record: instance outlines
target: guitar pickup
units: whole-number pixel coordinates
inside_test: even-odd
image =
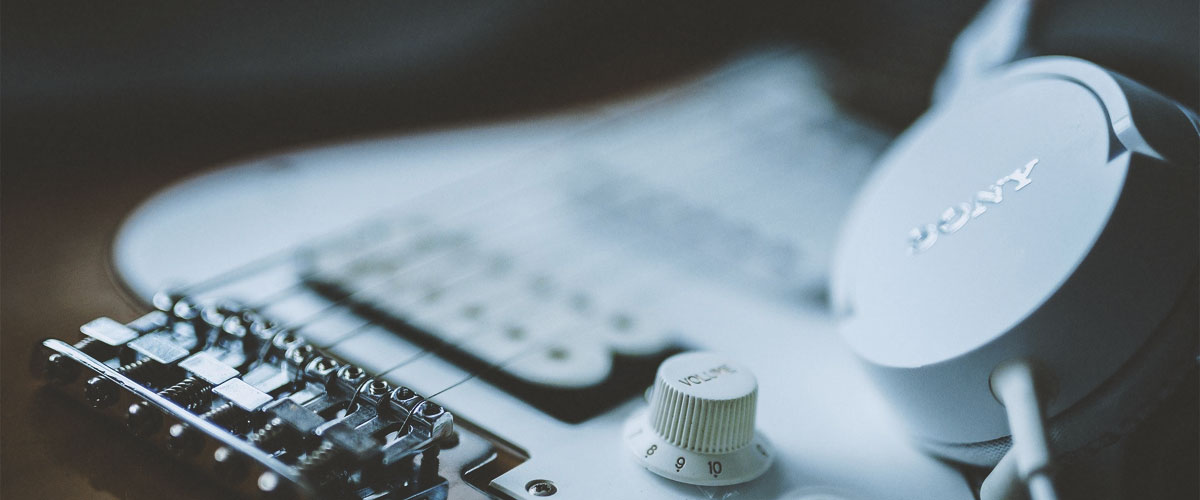
[[[640,393],[644,380],[651,378],[662,359],[677,351],[674,330],[631,312],[634,308],[615,307],[618,301],[603,298],[626,295],[618,291],[587,291],[554,282],[549,276],[522,265],[502,251],[490,250],[469,232],[440,229],[432,225],[409,224],[394,230],[380,230],[374,238],[362,236],[308,250],[301,258],[301,276],[308,287],[332,301],[430,351],[555,418],[572,424],[585,421]]]

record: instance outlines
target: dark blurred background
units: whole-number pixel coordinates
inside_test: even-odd
[[[250,155],[379,133],[400,133],[546,113],[587,102],[618,98],[665,85],[719,64],[732,54],[761,43],[794,43],[817,48],[834,63],[830,89],[842,104],[897,132],[928,106],[932,85],[954,37],[982,5],[981,0],[883,0],[784,2],[638,2],[619,0],[562,2],[385,2],[353,5],[331,2],[254,3],[176,2],[4,2],[0,9],[0,97],[0,351],[3,355],[0,389],[0,497],[208,498],[214,494],[205,484],[110,429],[105,423],[76,417],[74,409],[34,391],[24,365],[34,339],[66,335],[96,316],[130,317],[134,312],[108,274],[108,245],[123,215],[156,190],[193,172]],[[1078,55],[1109,65],[1196,108],[1200,6],[1193,0],[1095,2],[1065,0],[1039,3],[1030,35],[1031,53]]]

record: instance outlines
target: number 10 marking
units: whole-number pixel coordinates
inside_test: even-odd
[[[722,466],[721,462],[717,461],[708,461],[709,472],[716,478],[722,471]]]

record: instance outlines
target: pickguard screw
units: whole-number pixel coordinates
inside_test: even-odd
[[[549,480],[540,479],[538,480],[533,480],[526,484],[526,488],[528,493],[534,496],[543,497],[554,495],[557,491],[557,487]]]

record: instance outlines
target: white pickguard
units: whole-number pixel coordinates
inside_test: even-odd
[[[420,213],[440,226],[471,231],[486,247],[506,250],[526,267],[562,277],[567,285],[596,293],[650,323],[669,326],[684,346],[723,352],[753,367],[760,383],[758,426],[779,451],[775,464],[760,480],[736,486],[703,488],[670,482],[639,468],[626,451],[620,432],[627,417],[645,404],[638,398],[577,425],[556,420],[434,355],[412,358],[421,348],[346,311],[335,311],[300,329],[311,341],[371,370],[384,370],[411,359],[385,376],[432,395],[457,414],[522,447],[532,458],[496,480],[494,486],[518,498],[530,498],[524,484],[535,479],[550,479],[559,487],[555,498],[972,499],[959,473],[916,450],[837,336],[831,319],[817,298],[839,219],[886,138],[838,112],[821,90],[815,65],[800,53],[774,52],[743,57],[710,75],[676,89],[617,104],[530,121],[367,141],[265,157],[188,179],[146,202],[126,223],[114,244],[118,272],[137,294],[148,297],[161,288],[198,282],[251,261],[302,247],[320,236],[338,236],[372,216],[389,220]],[[300,271],[292,258],[204,293],[200,297],[235,297],[253,305],[294,284]],[[298,321],[329,305],[329,300],[302,289],[265,309],[285,321]],[[599,203],[573,195],[581,183],[610,182],[607,201],[632,192],[655,206]]]

